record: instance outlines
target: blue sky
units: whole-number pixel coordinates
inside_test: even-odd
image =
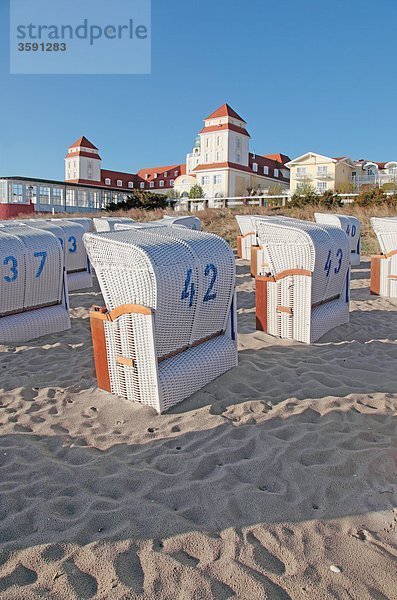
[[[69,144],[83,134],[99,147],[105,168],[131,172],[139,168],[183,162],[202,124],[202,119],[226,101],[246,119],[252,137],[251,148],[258,153],[282,152],[294,157],[310,150],[334,156],[344,155],[381,161],[397,159],[397,121],[395,116],[397,101],[396,65],[397,38],[395,34],[397,19],[397,2],[393,0],[301,0],[190,0],[152,0],[152,74],[136,76],[30,76],[9,74],[8,0],[0,0],[0,175],[20,175],[64,179],[64,154]]]

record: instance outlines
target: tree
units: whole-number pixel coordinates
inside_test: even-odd
[[[204,191],[202,187],[198,184],[196,184],[190,189],[189,194],[189,199],[200,199],[204,198]]]
[[[149,210],[163,209],[167,208],[167,204],[168,204],[166,196],[162,194],[158,194],[141,190],[136,190],[128,196],[126,200],[120,203],[110,203],[106,208],[107,211],[113,212],[121,210],[138,209]]]
[[[296,190],[292,196],[290,201],[289,206],[294,207],[302,207],[306,205],[315,205],[319,203],[319,197],[314,188],[309,182],[303,182],[298,185]]]

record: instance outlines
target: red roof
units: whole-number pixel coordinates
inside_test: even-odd
[[[245,123],[244,119],[240,116],[226,103],[225,103],[214,112],[208,116],[205,120],[207,120],[220,117],[226,117],[226,116],[234,118],[239,120]]]
[[[237,132],[243,135],[250,137],[248,131],[244,128],[235,125],[231,123],[226,123],[222,124],[216,125],[213,126],[205,127],[199,132],[200,134],[204,133],[208,133],[216,131],[228,130],[232,130]]]
[[[168,166],[161,166],[150,168],[146,168],[140,169],[136,175],[145,181],[150,181],[158,179],[174,179],[178,176],[186,173],[186,164],[176,164]],[[167,173],[167,177],[165,177],[164,173]],[[177,176],[174,172],[178,171]],[[157,174],[157,177],[154,175]],[[148,177],[145,176],[148,175]]]
[[[75,152],[69,153],[64,157],[67,158],[74,158],[77,156],[81,156],[86,157],[92,159],[102,160],[99,154],[95,154],[82,151],[81,152],[80,150]]]
[[[220,162],[222,163],[217,163],[201,164],[197,165],[192,171],[201,171],[229,168],[235,169],[248,172],[252,172],[251,168],[247,166],[236,163],[228,162]]]
[[[79,147],[83,147],[98,150],[98,148],[93,145],[85,136],[81,136],[77,141],[72,144],[69,148]]]
[[[288,156],[281,153],[278,153],[274,154],[264,155],[264,158],[268,158],[275,161],[280,163],[283,165],[284,165],[291,160]]]

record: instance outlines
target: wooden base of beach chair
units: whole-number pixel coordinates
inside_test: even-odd
[[[251,262],[250,260],[251,266],[251,275],[252,277],[256,277],[259,273],[258,272],[258,254],[259,246],[251,246]]]
[[[387,258],[382,255],[375,255],[371,257],[371,265],[370,288],[370,293],[373,295],[380,295],[381,281],[381,260]]]
[[[107,318],[106,315],[107,309],[96,306],[92,306],[90,313],[90,320],[96,375],[98,388],[106,391],[111,392],[110,380],[107,355],[106,346],[106,341],[104,324]]]
[[[268,332],[268,286],[269,278],[263,277],[256,277],[255,281],[256,285],[256,329],[261,331]]]

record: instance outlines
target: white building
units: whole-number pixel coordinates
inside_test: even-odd
[[[175,189],[181,196],[187,196],[192,186],[196,184],[201,186],[206,197],[225,197],[244,196],[253,192],[262,193],[276,187],[288,189],[289,185],[289,170],[285,165],[290,159],[282,154],[264,155],[255,155],[249,151],[250,136],[246,128],[247,124],[228,104],[224,104],[204,120],[204,127],[199,133],[195,141],[192,152],[187,155],[186,162],[186,172],[175,180]]]

